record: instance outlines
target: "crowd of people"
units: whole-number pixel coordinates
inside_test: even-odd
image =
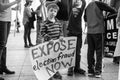
[[[119,18],[120,14],[119,10],[116,10],[114,6],[109,6],[105,3],[104,3],[100,0],[101,1],[92,0],[86,7],[86,1],[84,0],[49,0],[43,1],[45,0],[39,0],[40,4],[36,10],[31,9],[32,2],[35,0],[25,0],[25,2],[23,14],[24,35],[24,46],[25,48],[29,48],[35,45],[40,44],[46,41],[50,41],[52,45],[52,40],[60,39],[67,36],[69,37],[73,36],[77,37],[76,52],[75,63],[75,67],[70,67],[68,70],[68,76],[72,76],[77,73],[78,74],[85,75],[86,71],[80,68],[81,55],[82,39],[82,16],[84,16],[85,26],[87,26],[87,40],[88,46],[87,55],[88,71],[88,76],[94,76],[99,79],[102,75],[102,66],[104,55],[104,38],[105,34],[104,17],[103,11],[109,12],[110,14],[114,14],[118,12],[117,21],[118,28],[120,26],[120,22]],[[15,74],[15,72],[8,69],[6,65],[6,53],[7,49],[6,45],[10,29],[11,15],[11,6],[15,4],[17,4],[21,2],[21,0],[16,0],[10,3],[9,0],[0,0],[0,74],[6,73],[7,74]],[[36,44],[32,44],[31,38],[30,33],[31,35],[31,29],[34,28],[34,23],[35,19],[37,22],[37,27],[36,34],[37,32]],[[58,70],[49,80],[53,80],[53,78],[62,80],[62,75],[61,75]],[[4,80],[1,76],[0,80]],[[45,12],[46,10],[47,14],[46,16]]]

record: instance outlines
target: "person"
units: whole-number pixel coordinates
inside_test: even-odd
[[[59,9],[59,8],[55,3],[51,3],[47,5],[47,11],[48,15],[47,19],[43,24],[43,26],[41,26],[41,35],[44,39],[44,41],[50,41],[51,43],[51,40],[55,40],[60,38],[63,34],[62,33],[62,24],[56,17],[57,13]],[[57,72],[52,76],[54,77],[52,77],[48,80],[59,79],[61,80],[62,78],[62,77],[59,72]]]
[[[106,11],[112,13],[116,13],[116,9],[115,11],[112,7],[109,6],[105,3],[99,1],[91,0],[93,1],[89,3],[85,10],[84,19],[88,29],[87,30],[87,34],[88,50],[87,56],[88,70],[88,76],[95,76],[96,78],[100,78],[102,73],[102,61],[103,55],[104,49],[103,51],[104,43],[104,34],[105,30],[104,25],[104,20],[103,11]],[[96,51],[96,55],[94,55],[95,53]]]
[[[10,28],[11,24],[10,26],[11,22],[11,6],[15,4],[19,4],[18,3],[22,1],[20,0],[16,0],[10,3],[9,0],[0,0],[0,74],[4,74],[2,73],[9,74],[15,74],[15,72],[13,71],[11,71],[7,68],[6,63],[6,59],[7,47],[6,46],[9,34]],[[0,79],[0,80],[4,80],[1,76]]]
[[[119,50],[120,46],[120,6],[118,10],[116,22],[118,30],[118,37],[115,50],[114,55],[113,62],[117,64],[119,64],[120,58],[120,50],[119,52],[120,48]]]
[[[77,0],[74,4],[73,2],[73,6],[69,21],[68,28],[69,33],[68,34],[69,37],[72,36],[78,37],[77,38],[76,53],[75,68],[74,66],[74,72],[73,69],[73,67],[70,67],[68,70],[68,76],[72,76],[73,74],[73,72],[75,73],[84,74],[85,74],[85,70],[81,69],[80,66],[81,54],[80,56],[81,50],[80,50],[82,46],[82,28],[81,23],[82,25],[81,21],[82,23],[82,15],[86,4],[85,0]]]
[[[120,6],[120,0],[111,0],[110,2],[110,6],[116,9],[118,13],[118,11]],[[119,64],[120,57],[118,55],[117,57],[113,57],[113,63],[118,64]],[[118,14],[118,16],[119,16],[119,15]]]
[[[68,33],[67,26],[68,28],[68,22],[71,10],[72,4],[72,0],[46,0],[48,1],[57,2],[55,3],[59,6],[59,10],[57,14],[56,18],[62,22],[63,26],[63,34],[66,38]]]
[[[31,22],[30,18],[32,18],[32,11],[30,7],[32,4],[33,0],[26,0],[25,6],[23,14],[23,18],[24,32],[24,47],[26,48],[30,48],[28,47],[34,46],[31,41],[30,34],[31,34],[31,30],[33,26],[33,24],[31,24]],[[28,39],[29,44],[28,46],[27,41]]]
[[[111,0],[110,2],[110,6],[116,9],[117,11],[117,13],[120,6],[120,0]]]

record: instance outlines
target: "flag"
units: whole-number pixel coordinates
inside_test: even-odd
[[[21,14],[21,3],[17,4],[14,8],[13,6],[12,10],[19,11]]]
[[[20,13],[21,13],[21,3],[17,4],[15,7],[11,8],[12,10],[16,11],[16,18],[14,31],[14,37],[16,33],[17,24],[18,14]],[[18,12],[19,12],[19,13],[18,13]]]
[[[41,6],[41,12],[43,19],[44,22],[47,18],[47,13],[46,4],[46,0],[40,0]]]

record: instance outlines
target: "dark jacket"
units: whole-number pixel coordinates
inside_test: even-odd
[[[78,8],[78,12],[79,11],[77,16],[74,16],[73,12],[71,11],[70,17],[69,20],[68,28],[69,32],[76,34],[74,35],[82,34],[82,18],[81,18],[86,4],[85,0],[80,0],[82,1],[82,5],[81,8]]]
[[[59,6],[59,10],[57,14],[56,18],[60,20],[68,21],[69,17],[70,12],[69,14],[72,2],[72,0],[61,0],[61,2],[58,2],[57,5]]]
[[[29,24],[30,28],[33,28],[34,30],[34,21],[36,20],[35,13],[33,10],[34,9],[31,9],[32,11],[31,15],[32,13],[32,17],[29,18]]]
[[[105,32],[104,21],[103,11],[111,12],[112,13],[116,13],[116,9],[115,11],[112,7],[109,6],[105,3],[99,1],[96,1],[89,3],[85,11],[84,19],[86,23],[87,21],[88,27],[87,31],[88,29],[87,33],[92,34],[104,33]]]

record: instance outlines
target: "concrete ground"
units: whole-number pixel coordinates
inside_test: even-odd
[[[28,49],[24,48],[23,37],[23,31],[19,32],[21,33],[16,33],[15,36],[13,32],[10,33],[7,46],[8,47],[7,56],[7,65],[10,70],[14,70],[16,73],[13,75],[0,75],[1,76],[5,78],[5,80],[37,80],[37,79],[32,70],[30,58],[30,53],[29,55]],[[61,72],[61,73],[63,76],[63,80],[118,80],[118,72],[119,68],[118,65],[114,64],[113,65],[112,58],[104,58],[104,62],[105,66],[103,69],[102,78],[93,78],[86,76],[88,75],[84,76],[80,75],[75,75],[71,77],[67,76],[67,72],[65,71]],[[87,50],[87,45],[85,45],[83,44],[82,50],[81,53],[82,51],[81,67],[87,71],[87,62],[86,58]],[[33,37],[31,37],[34,44],[35,44],[36,34],[36,33],[34,30],[31,35]],[[83,37],[83,42],[84,42],[85,36],[84,34]]]

